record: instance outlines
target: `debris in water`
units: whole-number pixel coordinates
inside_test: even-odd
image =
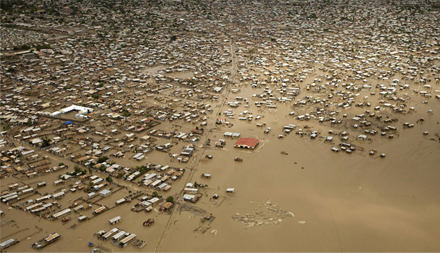
[[[253,203],[259,206],[253,209],[255,213],[247,213],[244,215],[240,215],[240,213],[235,213],[237,214],[231,216],[233,220],[239,222],[243,224],[247,227],[262,226],[275,225],[279,225],[282,221],[288,217],[294,217],[294,215],[291,211],[283,210],[276,204],[271,204],[270,200],[267,200],[265,207],[270,212],[264,212],[264,209],[258,207],[261,207],[261,203],[255,202]]]

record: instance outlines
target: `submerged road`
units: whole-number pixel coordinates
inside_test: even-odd
[[[174,208],[166,225],[159,241],[154,251],[155,252],[159,252],[167,237],[170,228],[172,224],[174,224],[175,217],[177,213],[176,208]],[[231,63],[231,77],[230,81],[232,81],[236,86],[237,82],[237,60],[235,49],[235,45],[233,41],[230,42],[231,58],[232,62]],[[225,90],[220,97],[219,106],[218,110],[212,114],[214,118],[214,125],[215,123],[215,119],[222,111],[229,93],[230,93],[230,88],[228,83],[225,87]],[[198,165],[204,156],[206,150],[206,146],[198,156],[196,160],[193,162],[193,166],[191,170],[185,185],[193,180],[194,175],[197,170]],[[204,136],[207,140],[214,133],[206,130]],[[178,203],[181,204],[183,200],[182,199],[184,191],[183,192],[183,188],[179,194],[178,200],[179,199]]]

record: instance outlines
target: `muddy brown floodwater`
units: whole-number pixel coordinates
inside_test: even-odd
[[[382,137],[378,134],[363,142],[355,137],[364,131],[353,128],[351,123],[332,125],[328,122],[320,123],[316,120],[300,121],[295,117],[316,110],[316,105],[294,106],[290,103],[277,103],[277,108],[256,107],[254,94],[261,94],[263,87],[240,86],[237,93],[230,92],[230,86],[221,97],[218,105],[213,104],[214,112],[209,115],[205,133],[196,144],[198,151],[187,165],[170,159],[167,153],[155,151],[147,155],[146,161],[178,167],[187,167],[184,177],[172,184],[172,191],[162,195],[179,197],[187,182],[197,182],[207,187],[200,189],[203,197],[195,204],[179,201],[171,214],[159,211],[157,205],[151,213],[129,211],[136,201],[123,204],[94,217],[92,212],[101,205],[114,206],[115,201],[137,190],[151,191],[144,187],[118,179],[114,181],[129,188],[112,187],[113,194],[94,203],[92,209],[70,214],[71,219],[64,223],[60,220],[50,221],[1,203],[1,241],[16,237],[21,242],[8,249],[9,252],[35,252],[29,245],[56,231],[62,235],[61,240],[44,248],[43,252],[89,252],[88,241],[105,251],[122,252],[158,252],[273,251],[440,251],[440,201],[438,197],[440,172],[440,145],[435,133],[440,130],[439,122],[440,102],[432,98],[428,104],[421,104],[425,99],[412,93],[407,106],[416,106],[416,110],[405,115],[391,113],[390,109],[381,108],[379,114],[397,118],[398,133],[394,139]],[[94,233],[103,230],[108,231],[114,227],[136,235],[147,243],[141,250],[131,245],[121,249],[108,241],[98,240]],[[21,180],[33,187],[40,181],[46,181],[48,185],[38,190],[41,194],[54,192],[61,187],[51,185],[64,171],[29,179],[10,177],[2,180],[2,191],[7,189],[7,185]],[[331,152],[331,147],[338,147],[340,136],[334,135],[333,143],[324,142],[329,130],[350,132],[349,142],[358,148],[352,154]],[[218,114],[231,108],[225,102],[234,101],[236,97],[248,98],[249,107],[232,108],[237,118],[227,118],[233,127],[215,125]],[[223,137],[223,132],[239,132],[242,137],[259,138],[260,143],[255,150],[243,150],[234,148],[235,139]],[[69,192],[58,203],[65,209],[81,196],[86,197],[84,192]],[[366,108],[353,107],[348,109],[337,109],[339,116],[347,112],[346,123],[357,114],[365,112]],[[213,141],[226,138],[226,145],[222,148],[203,145],[209,137]],[[129,156],[114,161],[127,167],[140,165]],[[254,120],[239,120],[237,115],[245,110],[253,114]],[[319,132],[316,139],[294,133],[298,130]],[[324,98],[325,94],[308,92],[303,88],[302,96],[310,96],[315,99]],[[188,131],[195,126],[190,123],[179,122],[179,131]],[[177,126],[166,120],[158,128],[169,131]],[[386,154],[385,159],[367,154],[372,148]],[[283,133],[283,125],[296,124],[296,129],[289,134]],[[141,222],[153,217],[156,223],[150,227],[143,227]],[[121,215],[122,222],[110,226],[108,219]],[[171,149],[170,153],[179,153],[184,144],[180,142]],[[216,219],[201,222],[201,216],[211,213]],[[402,122],[415,122],[414,128],[402,128]],[[370,96],[370,90],[361,90],[359,97]],[[77,220],[82,215],[93,218],[82,223]],[[380,99],[371,95],[372,109]],[[33,195],[24,198],[14,205],[39,196]],[[235,188],[235,193],[227,194],[225,188]],[[306,78],[305,84],[316,77],[316,73]],[[199,177],[204,173],[213,175],[210,179]],[[166,144],[168,140],[159,139],[156,144]],[[271,127],[269,134],[263,134],[266,127]],[[242,162],[233,161],[235,157],[243,158]],[[203,159],[208,153],[213,159]],[[211,198],[216,193],[220,195],[218,199]],[[93,173],[104,178],[107,174]],[[416,123],[422,116],[426,121]],[[265,122],[264,128],[255,125]],[[421,135],[425,131],[430,132],[428,136]],[[434,114],[426,113],[431,108]],[[262,119],[255,120],[259,114]]]

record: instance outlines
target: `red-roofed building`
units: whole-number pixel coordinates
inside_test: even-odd
[[[153,121],[153,119],[151,118],[149,118],[145,120],[144,123],[149,123]]]
[[[218,118],[217,121],[218,122],[222,124],[226,123],[226,119],[224,118]]]
[[[203,130],[199,129],[193,129],[192,128],[191,133],[196,134],[203,134]]]
[[[251,138],[240,138],[234,145],[235,148],[254,149],[259,144],[259,140]]]

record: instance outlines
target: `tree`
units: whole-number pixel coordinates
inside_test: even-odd
[[[3,130],[5,131],[9,130],[11,126],[9,125],[11,124],[7,124],[3,126]]]
[[[51,146],[49,145],[51,144],[49,139],[48,138],[44,138],[43,140],[42,138],[42,145],[43,149],[45,147]]]
[[[78,174],[82,175],[86,174],[86,170],[84,169],[80,169],[82,168],[78,166],[74,166],[74,172],[77,176]]]
[[[48,44],[41,44],[36,46],[35,45],[35,49],[38,51],[40,51],[42,49],[51,49],[51,46]]]
[[[170,197],[167,197],[166,202],[169,202],[174,203],[174,200],[172,196],[168,196]]]
[[[75,173],[81,172],[82,171],[80,167],[75,165],[74,168]]]
[[[113,182],[112,177],[108,176],[106,179],[107,182],[112,183]]]
[[[109,159],[107,156],[103,156],[99,158],[97,162],[100,163],[102,163]]]
[[[206,184],[205,185],[199,184],[196,182],[194,184],[195,189],[196,188],[204,188],[209,186]]]
[[[155,190],[152,194],[153,199],[155,197],[159,198],[162,198],[161,194],[160,196]]]
[[[127,117],[131,116],[131,113],[127,111],[129,110],[125,109],[124,109],[121,114],[125,117]]]

